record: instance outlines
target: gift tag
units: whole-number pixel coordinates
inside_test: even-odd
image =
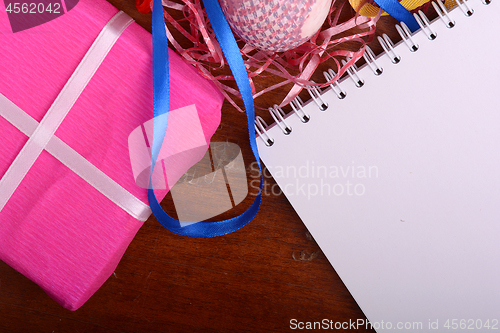
[[[12,30],[14,33],[32,28],[43,24],[53,20],[65,14],[77,5],[79,0],[38,0],[35,2],[24,0],[4,0],[5,10],[8,16]]]

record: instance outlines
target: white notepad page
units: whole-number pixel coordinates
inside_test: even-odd
[[[497,39],[500,34],[500,4],[495,0],[488,6],[477,0],[469,0],[475,13],[467,18],[458,7],[449,14],[457,25],[449,30],[440,19],[431,24],[438,37],[431,42],[421,31],[413,37],[420,49],[412,54],[404,43],[395,47],[401,58],[400,64],[392,64],[388,56],[383,55],[376,61],[383,69],[383,75],[375,76],[369,68],[360,69],[359,74],[365,81],[363,88],[356,88],[350,78],[340,83],[348,96],[341,100],[329,89],[322,96],[329,106],[324,113],[311,101],[304,108],[311,116],[309,123],[302,123],[294,113],[285,119],[293,131],[286,136],[277,125],[267,130],[275,145],[268,147],[257,137],[261,158],[367,317],[379,332],[394,332],[403,323],[401,331],[416,332],[500,331],[500,44]],[[414,322],[422,322],[422,327],[403,328]]]

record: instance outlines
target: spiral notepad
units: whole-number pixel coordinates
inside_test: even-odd
[[[286,115],[279,109],[272,107],[271,112],[277,123],[267,126],[260,117],[256,121],[259,150],[263,161],[377,332],[406,331],[410,332],[463,331],[489,332],[500,329],[500,151],[499,63],[500,46],[494,39],[499,33],[500,4],[496,1],[484,3],[479,0],[459,1],[458,7],[448,13],[441,4],[432,3],[440,15],[431,24],[422,12],[416,15],[421,29],[412,36],[403,24],[396,27],[404,40],[395,46],[386,35],[378,38],[386,52],[377,57],[366,51],[364,68],[349,68],[349,76],[324,91],[310,88],[311,100],[305,103],[297,99],[291,104],[293,111]],[[327,79],[336,75],[332,70],[325,73]]]

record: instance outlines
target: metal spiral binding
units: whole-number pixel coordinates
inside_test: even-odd
[[[426,15],[420,10],[418,12],[413,14],[418,23],[421,28],[423,33],[427,36],[429,40],[433,40],[436,39],[437,35],[430,27],[430,23]],[[457,0],[457,4],[459,0]]]
[[[361,88],[364,84],[364,80],[360,78],[358,74],[357,68],[358,67],[354,64],[347,68],[347,72],[349,76],[353,81],[356,87]],[[347,62],[346,60],[342,60],[341,62],[344,67],[350,59],[351,58],[347,58]]]
[[[455,26],[455,22],[451,19],[446,8],[442,2],[438,0],[437,3],[434,1],[432,1],[432,5],[442,21],[444,22],[447,28],[452,28]],[[490,0],[485,0],[488,1]]]
[[[418,50],[419,46],[413,41],[412,37],[411,32],[407,26],[404,22],[400,22],[400,24],[395,26],[403,41],[407,46],[411,52],[414,52]]]
[[[310,115],[306,113],[306,112],[303,107],[304,104],[302,100],[298,95],[294,100],[291,101],[290,106],[291,106],[293,111],[300,119],[303,123],[307,123],[310,119]]]
[[[276,105],[268,109],[270,113],[276,123],[285,135],[289,135],[292,130],[285,120],[286,115],[284,111]],[[415,52],[419,49],[419,45],[415,43],[412,37],[412,33],[404,22],[400,22],[395,27],[404,42],[411,52]],[[391,60],[395,64],[399,63],[401,58],[396,52],[394,44],[387,34],[377,37],[385,53]],[[427,17],[421,10],[417,13],[413,14],[422,30],[429,40],[433,40],[437,38],[437,33],[433,30]],[[255,130],[266,146],[273,146],[274,140],[267,132],[268,124],[258,115],[255,121]],[[447,28],[453,28],[455,23],[448,14],[448,10],[440,0],[430,2]],[[311,117],[303,108],[304,103],[298,95],[290,104],[292,110],[299,118],[303,123],[307,123]],[[367,64],[375,75],[382,75],[383,69],[377,63],[375,55],[370,47],[366,46],[365,52],[363,56]],[[320,89],[313,86],[306,86],[311,98],[321,111],[325,111],[329,106],[322,98]],[[357,87],[361,87],[365,84],[358,74],[357,66],[354,64],[347,68],[347,73]],[[465,16],[471,16],[474,11],[469,5],[467,0],[455,0]],[[337,81],[333,81],[330,85],[332,92],[336,94],[339,99],[344,99],[347,95]],[[332,68],[322,73],[327,81],[332,81],[337,74]],[[340,61],[344,67],[350,59],[350,58]],[[486,5],[490,4],[492,0],[481,0]]]
[[[266,122],[259,116],[257,116],[255,120],[255,129],[260,138],[262,139],[266,146],[271,147],[274,143],[274,139],[269,136],[266,130],[268,126]]]
[[[335,81],[330,84],[332,91],[336,94],[339,99],[344,99],[346,96],[346,92],[342,90],[337,81]],[[323,72],[323,74],[327,82],[331,81],[336,75],[336,74],[332,69],[328,69],[328,71]]]
[[[465,16],[470,17],[472,14],[473,16],[474,11],[469,5],[467,0],[456,0],[457,5],[458,5],[464,14]],[[483,3],[488,4],[489,4],[488,0],[484,0]]]
[[[292,128],[286,123],[284,119],[285,115],[284,111],[277,105],[276,104],[274,105],[268,109],[271,115],[276,123],[281,129],[285,135],[289,135],[292,131]]]
[[[364,52],[363,56],[367,64],[373,72],[377,76],[382,74],[383,70],[378,64],[377,64],[375,55],[371,48],[367,45],[365,48],[365,52]]]
[[[378,36],[378,40],[380,44],[384,50],[385,54],[391,59],[392,63],[397,64],[400,62],[401,58],[396,52],[392,41],[387,34],[384,33],[382,36]]]
[[[306,86],[306,88],[310,95],[312,99],[316,104],[321,111],[325,111],[328,107],[328,103],[324,102],[321,96],[321,91],[318,87],[310,86]],[[314,83],[316,82],[312,81],[310,82]]]

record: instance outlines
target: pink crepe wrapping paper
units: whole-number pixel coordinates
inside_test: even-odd
[[[76,310],[101,286],[112,273],[142,223],[133,218],[45,151],[39,157],[10,200],[0,214],[0,259],[39,285],[54,299],[67,309]],[[147,204],[147,191],[136,185],[131,170],[127,142],[129,134],[136,128],[152,118],[152,54],[151,35],[133,22],[118,40],[55,134],[72,148],[143,202]],[[80,0],[76,7],[57,19],[28,30],[12,34],[4,6],[0,2],[0,92],[39,123],[105,24],[117,13],[117,9],[105,1]],[[195,104],[207,144],[220,122],[220,112],[223,98],[213,84],[200,76],[194,68],[183,62],[177,54],[170,52],[171,110]],[[0,116],[0,178],[4,175],[28,138]]]

